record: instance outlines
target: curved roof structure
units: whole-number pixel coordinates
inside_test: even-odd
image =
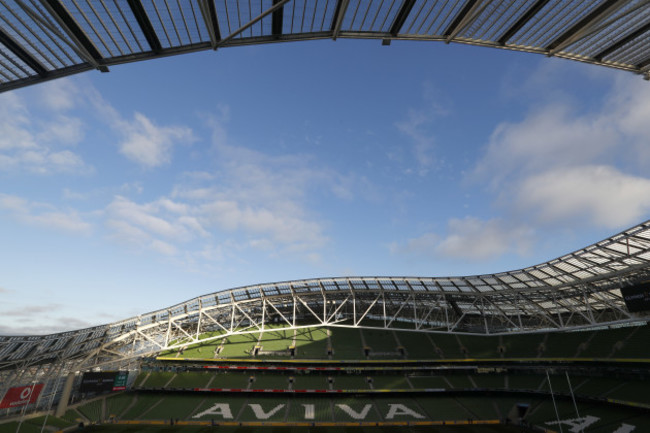
[[[111,65],[190,52],[261,43],[321,39],[353,38],[376,39],[388,46],[392,40],[418,40],[452,42],[538,53],[632,71],[650,78],[650,0],[275,0],[0,0],[0,92],[93,69],[107,72]]]
[[[632,313],[628,311],[619,289],[650,280],[650,220],[595,244],[545,263],[515,271],[464,277],[344,277],[290,281],[242,287],[201,296],[167,308],[97,327],[43,336],[0,336],[0,383],[8,388],[15,380],[41,376],[58,377],[68,372],[97,367],[123,368],[141,357],[194,343],[208,331],[221,331],[221,335],[201,339],[202,342],[235,334],[258,332],[269,322],[287,329],[310,325],[355,327],[406,328],[419,332],[450,332],[484,334],[576,329],[650,320],[650,312]]]

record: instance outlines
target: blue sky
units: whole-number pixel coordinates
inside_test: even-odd
[[[446,276],[498,272],[534,265],[588,245],[648,219],[650,211],[650,84],[630,73],[529,54],[440,43],[395,42],[386,48],[377,41],[330,40],[232,48],[112,67],[110,73],[91,72],[0,95],[0,334],[46,333],[106,323],[178,303],[199,295],[243,285],[304,278],[361,275]]]

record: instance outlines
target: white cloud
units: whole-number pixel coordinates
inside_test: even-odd
[[[327,243],[323,224],[308,212],[304,201],[310,189],[320,185],[332,186],[337,183],[337,175],[325,169],[313,169],[310,158],[298,155],[270,156],[247,148],[230,146],[218,140],[215,145],[215,174],[205,172],[188,174],[175,186],[170,194],[146,203],[139,203],[123,196],[117,196],[106,209],[106,222],[115,239],[188,261],[218,259],[223,257],[223,245],[234,244],[275,255],[279,252],[312,254]],[[222,127],[219,140],[225,139]]]
[[[37,106],[35,103],[29,103],[12,93],[0,94],[0,170],[16,172],[20,171],[41,174],[64,173],[73,173],[82,174],[92,171],[92,167],[88,166],[78,154],[68,149],[62,150],[58,147],[78,144],[84,137],[82,121],[78,118],[52,113],[41,116],[44,120],[36,123],[32,121],[31,105]]]
[[[618,137],[608,121],[595,117],[575,117],[568,106],[551,105],[532,113],[519,123],[503,123],[497,126],[490,138],[486,154],[477,165],[475,175],[482,178],[490,178],[492,187],[499,188],[514,176],[523,176],[545,170],[550,167],[569,166],[590,161],[605,160],[611,150],[616,147]]]
[[[193,136],[192,132],[189,128],[173,126],[160,126],[156,125],[147,117],[140,113],[135,113],[133,121],[119,121],[119,128],[124,137],[120,144],[120,152],[129,159],[142,165],[149,167],[155,167],[170,163],[171,159],[173,146],[178,143],[183,144],[189,143],[193,141]]]
[[[193,186],[178,186],[172,196],[177,199],[186,200],[195,207],[195,216],[206,225],[225,232],[250,237],[249,245],[266,249],[270,243],[281,249],[300,251],[322,247],[327,241],[322,223],[315,220],[306,209],[304,201],[310,190],[317,186],[325,186],[333,194],[341,196],[341,177],[327,169],[313,167],[311,157],[299,155],[270,156],[247,148],[231,146],[219,141],[215,141],[219,179],[195,178]],[[218,140],[225,139],[222,129]],[[354,186],[348,186],[347,191],[353,190]]]
[[[541,223],[553,223],[559,221],[573,221],[577,223],[588,223],[603,227],[614,228],[636,224],[650,211],[650,179],[625,174],[610,166],[592,166],[560,167],[526,178],[519,187],[515,203],[518,209],[532,215]]]
[[[37,137],[40,142],[51,142],[69,145],[75,145],[81,142],[84,138],[83,123],[79,118],[67,116],[59,115],[52,120],[45,122],[42,126],[42,130]]]
[[[52,315],[61,310],[61,305],[53,304],[30,307],[15,310],[0,311],[3,316],[12,311],[19,313],[12,316],[19,318],[13,320],[11,325],[4,325],[0,324],[0,335],[45,335],[68,331],[83,329],[99,325],[100,323],[93,323],[73,316],[65,317],[59,317]]]
[[[120,113],[95,90],[91,88],[87,91],[88,99],[102,120],[106,123],[121,136],[118,146],[120,153],[130,160],[148,168],[157,167],[171,163],[172,155],[174,146],[190,144],[195,140],[193,132],[190,128],[182,126],[166,126],[157,124],[143,113],[135,112],[132,119],[128,119]]]
[[[486,221],[473,217],[466,217],[462,219],[453,218],[449,220],[446,234],[442,236],[434,233],[426,233],[416,238],[408,239],[404,245],[394,244],[390,247],[393,253],[426,256],[449,259],[458,259],[479,261],[494,260],[508,253],[523,255],[527,254],[532,246],[533,236],[533,231],[525,226],[513,226],[500,219],[491,219]]]
[[[44,106],[53,111],[60,112],[72,109],[78,104],[78,99],[81,93],[77,86],[73,84],[71,80],[67,79],[58,79],[56,80],[47,82],[37,87],[36,88],[39,94],[39,99]]]
[[[435,86],[428,82],[425,82],[422,87],[422,97],[425,105],[420,108],[408,110],[404,119],[398,121],[395,125],[399,131],[411,140],[411,152],[417,164],[417,174],[424,177],[429,171],[435,167],[438,162],[435,153],[436,140],[432,131],[434,123],[436,120],[449,114],[449,109],[440,103],[441,97]],[[391,152],[390,157],[394,159],[395,155]],[[409,173],[413,171],[410,167],[407,171]],[[451,105],[447,102],[446,106]]]
[[[118,196],[106,207],[107,225],[113,232],[116,239],[170,255],[175,254],[176,250],[170,242],[184,243],[192,240],[198,236],[209,236],[209,234],[193,216],[184,215],[190,211],[186,206],[175,203],[168,199],[163,198],[153,202],[142,204],[138,204],[122,196]]]
[[[429,132],[425,128],[431,120],[428,115],[423,112],[419,111],[410,110],[405,120],[396,123],[398,130],[407,136],[412,140],[413,144],[412,150],[415,158],[418,164],[418,174],[422,175],[426,175],[435,162],[433,150],[435,142],[433,135]]]
[[[157,239],[151,241],[150,248],[155,251],[161,254],[169,256],[173,256],[177,254],[178,250],[172,245],[166,242]]]
[[[390,247],[391,252],[395,254],[405,253],[410,254],[415,254],[425,256],[431,256],[435,255],[436,248],[440,240],[440,236],[434,233],[425,233],[418,237],[409,239],[402,245],[395,243],[391,244]]]
[[[319,250],[330,241],[325,233],[326,223],[310,210],[309,203],[321,194],[329,194],[342,200],[351,200],[358,196],[373,197],[368,180],[356,175],[342,175],[317,163],[313,157],[299,154],[271,155],[248,148],[229,144],[224,123],[228,116],[228,107],[222,107],[218,117],[210,117],[207,122],[213,129],[210,169],[183,173],[170,192],[148,200],[133,198],[134,194],[126,189],[105,208],[105,223],[114,240],[159,253],[195,269],[211,261],[220,261],[227,255],[233,256],[245,249],[277,257],[283,254],[313,261],[320,260]]]
[[[75,210],[62,211],[49,204],[29,201],[17,196],[0,193],[0,211],[4,211],[20,223],[73,233],[84,234],[89,234],[92,230],[92,224],[84,220],[80,214]]]
[[[32,149],[37,147],[35,139],[29,129],[30,125],[29,112],[23,100],[12,93],[5,93],[0,96],[0,151],[5,152],[9,150],[24,149]]]
[[[524,255],[530,250],[532,242],[532,231],[524,226],[514,227],[501,219],[493,219],[485,221],[472,217],[467,217],[463,219],[451,219],[448,223],[448,234],[437,246],[437,252],[441,255],[456,258],[463,258],[477,260],[494,259],[508,252],[514,252],[520,255]]]
[[[497,204],[508,212],[541,224],[570,227],[594,226],[616,228],[637,223],[650,213],[650,178],[647,174],[650,164],[650,93],[647,83],[626,78],[617,81],[600,107],[583,108],[586,112],[579,113],[571,105],[554,102],[537,108],[518,122],[502,123],[496,127],[490,139],[484,156],[479,161],[470,177],[488,185],[488,190],[494,194]]]

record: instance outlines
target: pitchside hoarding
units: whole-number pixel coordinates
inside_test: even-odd
[[[98,393],[122,390],[126,390],[126,385],[128,374],[128,372],[121,372],[113,371],[111,372],[88,372],[84,373],[82,379],[79,391],[83,393]]]
[[[644,282],[633,286],[621,288],[621,293],[627,307],[630,312],[638,312],[650,310],[650,282]]]
[[[0,409],[10,408],[23,406],[29,404],[35,403],[45,384],[35,384],[33,385],[23,386],[10,388],[0,402]]]

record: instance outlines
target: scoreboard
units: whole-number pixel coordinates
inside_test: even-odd
[[[623,287],[620,289],[626,305],[630,312],[638,312],[650,310],[650,282],[644,282],[633,286]]]
[[[125,371],[109,371],[107,372],[87,372],[83,374],[79,391],[83,393],[99,393],[122,390],[125,390],[129,373]]]

